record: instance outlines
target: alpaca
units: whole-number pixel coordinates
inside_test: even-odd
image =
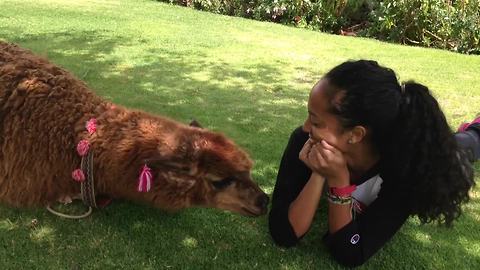
[[[131,110],[108,102],[96,95],[81,81],[68,72],[16,45],[0,41],[0,202],[16,207],[29,207],[46,206],[57,201],[77,197],[80,192],[80,182],[84,181],[83,169],[78,169],[87,151],[91,157],[95,194],[124,199],[146,204],[166,210],[177,210],[193,206],[218,208],[249,216],[258,216],[266,213],[268,197],[253,181],[250,175],[253,163],[247,154],[224,135],[194,126],[189,126],[167,118],[136,110]],[[86,123],[92,124],[94,120],[93,133]],[[137,182],[140,176],[141,181],[148,181],[148,185]],[[80,146],[86,142],[86,149]]]

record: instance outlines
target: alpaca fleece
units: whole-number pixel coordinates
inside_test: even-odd
[[[0,202],[19,207],[32,206],[43,206],[68,196],[74,197],[80,193],[80,184],[72,180],[70,173],[79,166],[81,159],[75,151],[77,143],[83,139],[88,139],[94,156],[94,175],[97,194],[103,194],[113,197],[148,203],[164,209],[178,209],[195,205],[222,208],[242,212],[245,208],[250,209],[248,213],[265,211],[267,197],[249,177],[252,163],[247,154],[223,135],[195,127],[191,127],[166,118],[139,111],[130,110],[106,101],[91,92],[85,84],[63,69],[32,53],[13,44],[0,41]],[[145,162],[154,170],[154,181],[152,191],[145,193],[136,192],[136,188],[139,171]],[[97,118],[97,132],[89,136],[84,125],[90,118]],[[216,188],[211,184],[226,178],[235,179],[225,188]]]

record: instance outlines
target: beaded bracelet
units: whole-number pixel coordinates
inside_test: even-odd
[[[327,200],[331,203],[341,205],[347,205],[352,203],[352,197],[350,196],[342,196],[334,195],[329,192],[327,192],[326,197],[327,195]]]

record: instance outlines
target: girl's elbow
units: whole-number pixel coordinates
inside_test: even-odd
[[[275,244],[281,247],[288,248],[292,247],[296,245],[296,241],[292,241],[291,239],[287,239],[283,237],[276,235],[272,233],[271,234],[272,238]]]
[[[364,264],[368,259],[368,258],[364,256],[360,249],[356,250],[349,250],[347,251],[343,249],[341,250],[335,250],[334,248],[330,248],[330,252],[333,258],[340,264],[347,267],[351,267],[351,268],[360,266]]]
[[[363,265],[366,261],[366,260],[362,258],[363,259],[340,258],[342,259],[336,258],[335,258],[338,263],[346,267],[351,267],[349,268],[357,267]]]
[[[269,228],[270,234],[275,244],[282,247],[288,248],[296,245],[298,241],[298,239],[295,235],[294,233],[290,232],[287,228],[279,226],[275,224],[271,223],[269,223]]]

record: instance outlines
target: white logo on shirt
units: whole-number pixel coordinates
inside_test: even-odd
[[[358,234],[356,234],[352,236],[350,240],[351,244],[355,244],[354,245],[358,243],[360,239],[360,235]]]

